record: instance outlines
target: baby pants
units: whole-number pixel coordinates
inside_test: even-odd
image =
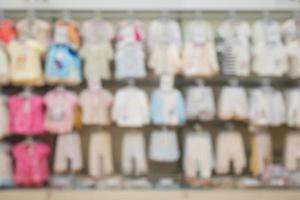
[[[159,162],[175,162],[179,159],[180,155],[176,132],[170,131],[154,131],[151,135],[149,149],[149,158],[154,161]]]
[[[62,172],[67,171],[69,166],[68,166],[70,161],[70,170],[74,172],[81,170],[83,165],[82,160],[81,144],[80,137],[78,134],[74,133],[69,133],[71,134],[63,134],[58,136],[57,141],[55,153],[54,164],[54,171],[57,172]]]
[[[199,170],[201,178],[210,178],[211,176],[214,165],[214,159],[212,142],[211,137],[209,133],[204,132],[202,133],[194,133],[188,134],[185,140],[185,145],[183,163],[184,161],[183,166],[184,172],[186,177],[197,177],[197,173]]]
[[[114,170],[113,163],[112,146],[111,135],[108,133],[103,132],[105,133],[96,133],[92,134],[90,139],[89,154],[89,175],[93,177],[99,177],[112,174]]]
[[[252,172],[254,176],[257,176],[261,174],[265,169],[267,164],[270,164],[272,161],[272,145],[271,138],[270,134],[266,133],[257,133],[259,134],[255,134],[252,138],[251,145],[252,149],[250,162],[250,167]]]
[[[244,88],[240,87],[224,87],[221,91],[219,103],[219,110],[218,114],[220,119],[227,120],[235,119],[238,120],[243,120],[247,119],[248,115],[248,107],[246,90]]]
[[[233,161],[234,168],[234,172],[239,175],[240,174],[241,174],[243,170],[246,165],[246,158],[242,136],[237,132],[223,132],[218,136],[216,150],[217,148],[217,164],[216,169],[217,173],[221,174],[225,174],[229,173],[230,169],[230,162]]]
[[[296,133],[291,133],[287,135],[285,147],[285,155],[284,159],[286,168],[291,171],[294,171],[299,170],[300,160],[300,133],[298,132]]]
[[[146,173],[147,173],[148,169],[147,160],[146,161],[145,143],[143,134],[139,132],[135,132],[131,133],[126,133],[124,136],[122,147],[122,159],[121,164],[122,170],[125,175],[131,175],[133,174],[138,175],[142,175]]]

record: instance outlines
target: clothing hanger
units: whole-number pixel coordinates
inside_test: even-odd
[[[204,20],[203,14],[202,11],[195,11],[195,13],[194,17],[195,21],[199,21],[200,22]]]
[[[100,10],[95,10],[93,14],[93,19],[97,21],[103,20],[102,19],[102,14]]]
[[[165,75],[162,75],[160,79],[159,88],[163,91],[172,91],[174,88],[175,77],[171,75],[167,74],[163,74]]]
[[[93,91],[97,91],[102,89],[102,81],[100,80],[87,80],[88,86],[89,89]]]
[[[262,16],[263,14],[263,19],[265,23],[270,23],[272,21],[270,12],[268,11],[270,10],[265,10],[264,12],[263,10]]]
[[[20,94],[24,97],[29,98],[31,96],[32,96],[33,91],[32,93],[32,87],[27,87],[29,86],[25,87],[22,93]]]
[[[63,21],[68,22],[71,20],[71,12],[68,10],[66,10],[62,12],[62,17]]]
[[[0,20],[5,19],[5,11],[1,9],[0,10]]]
[[[64,86],[62,85],[58,85],[55,89],[56,91],[61,92],[65,91],[66,90]]]
[[[201,124],[197,123],[198,124],[195,124],[193,128],[196,132],[197,133],[201,133],[203,130],[203,126],[202,128]]]
[[[226,122],[225,124],[225,128],[229,131],[231,132],[235,130],[235,125],[231,122]]]
[[[33,9],[28,9],[26,14],[26,18],[30,21],[34,21],[36,18],[36,11]]]
[[[205,80],[201,79],[196,79],[198,80],[195,80],[196,85],[200,86],[201,87],[205,86]]]
[[[265,89],[269,90],[271,87],[271,83],[272,83],[271,79],[267,78],[265,78],[260,81],[263,88],[264,89]]]
[[[232,10],[228,12],[228,17],[229,21],[234,22],[236,22],[238,18],[237,13],[235,10]]]
[[[130,23],[133,23],[135,19],[136,19],[134,15],[134,11],[132,10],[128,10],[127,13],[127,18]]]
[[[239,82],[238,78],[230,78],[229,81],[229,85],[235,87],[239,86]]]
[[[129,79],[128,82],[128,86],[131,87],[135,87],[136,85],[136,80],[134,79]]]
[[[34,138],[31,136],[27,136],[25,140],[24,139],[23,143],[30,146],[34,143]]]

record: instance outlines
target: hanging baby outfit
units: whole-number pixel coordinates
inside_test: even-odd
[[[0,117],[1,121],[0,126],[0,139],[1,139],[9,134],[9,114],[7,102],[7,97],[3,95],[0,95]]]
[[[212,139],[210,133],[205,131],[200,131],[202,132],[194,132],[188,133],[185,139],[184,147],[183,164],[184,173],[186,177],[197,177],[197,172],[200,172],[200,177],[203,178],[210,178],[212,174],[212,171],[215,166],[215,157],[214,155]]]
[[[181,32],[179,25],[175,20],[167,19],[155,20],[151,22],[149,29],[148,35],[148,39],[149,59],[148,63],[149,67],[153,70],[156,75],[169,74],[175,74],[179,73],[181,68],[180,49],[182,45]]]
[[[152,92],[151,99],[151,119],[155,125],[179,125],[184,124],[186,120],[186,116],[185,105],[183,97],[180,91],[176,89],[170,89],[172,90],[165,91],[161,89],[157,89]]]
[[[295,88],[293,89],[289,89],[286,93],[286,116],[287,114],[286,121],[288,126],[291,127],[299,128],[300,126],[300,90],[299,88]]]
[[[186,100],[186,106],[187,118],[193,120],[201,120],[206,121],[213,120],[215,116],[216,112],[216,109],[214,96],[213,91],[211,87],[203,86],[192,86],[187,89]]]
[[[221,132],[218,137],[217,139],[216,148],[217,161],[216,170],[218,174],[225,174],[229,173],[230,167],[230,162],[233,161],[234,170],[235,174],[240,175],[243,171],[243,170],[246,166],[246,156],[245,152],[243,139],[240,133],[234,131],[230,132],[226,131],[227,132]]]
[[[278,126],[283,124],[286,120],[286,113],[285,104],[282,93],[279,91],[272,88],[266,87],[261,87],[263,88],[258,88],[250,90],[249,109],[249,118],[251,123],[255,125],[264,126],[270,125],[273,126]]]
[[[6,46],[5,45],[0,43],[0,85],[4,85],[8,84],[10,76],[10,63]]]
[[[222,88],[221,93],[219,99],[219,108],[218,115],[220,119],[225,120],[246,120],[248,117],[248,104],[247,93],[245,89],[245,88],[238,86],[226,86]]]
[[[147,95],[144,91],[138,88],[131,86],[129,86],[118,90],[115,96],[114,104],[113,105],[112,116],[113,120],[117,123],[118,126],[125,127],[141,127],[148,124],[150,120],[149,117],[149,104],[148,100]]]
[[[145,63],[145,57],[143,48],[144,34],[142,25],[139,20],[131,19],[127,19],[129,20],[124,20],[120,22],[118,28],[116,50],[115,61],[116,65],[115,76],[117,79],[136,78],[142,78],[146,76]]]
[[[48,160],[50,155],[51,150],[49,146],[46,144],[38,142],[35,142],[31,144],[19,143],[13,146],[12,153],[14,158],[16,162],[14,180],[17,185],[24,186],[41,186],[47,182],[50,175],[48,164]]]
[[[2,142],[0,144],[0,188],[7,187],[12,187],[14,186],[13,175],[13,164],[11,156],[10,157],[10,152],[11,148],[9,144]]]
[[[45,119],[45,129],[50,132],[53,133],[59,134],[68,133],[72,131],[74,126],[74,119],[75,109],[79,104],[79,100],[75,93],[65,90],[60,91],[59,89],[55,89],[52,91],[48,92],[45,96],[45,102],[47,110],[46,112]]]
[[[114,29],[112,25],[108,21],[100,19],[100,20],[95,19],[91,19],[84,22],[81,28],[81,31],[83,39],[83,46],[80,51],[80,54],[83,58],[85,60],[84,73],[85,78],[89,80],[91,79],[96,80],[104,79],[106,80],[111,78],[110,63],[114,57],[113,48],[111,42],[114,36]]]
[[[15,95],[10,97],[8,101],[9,113],[9,126],[10,132],[23,135],[40,135],[45,133],[44,130],[44,100],[42,96],[37,95],[33,95],[29,97],[25,97],[21,95]]]
[[[264,170],[265,170],[267,166],[272,164],[273,157],[271,135],[267,133],[261,132],[262,133],[257,133],[252,136],[251,141],[251,150],[250,167],[252,174],[255,176],[261,175]]]
[[[299,171],[300,163],[300,151],[299,147],[300,143],[300,136],[299,132],[290,132],[286,137],[285,143],[284,156],[284,163],[286,168],[291,171]]]
[[[111,175],[114,171],[113,157],[112,146],[112,141],[110,133],[104,132],[101,132],[97,133],[93,133],[90,138],[89,153],[89,175],[93,177],[98,178],[103,176],[107,176]]]
[[[142,132],[126,132],[124,135],[122,146],[122,154],[121,167],[123,174],[127,175],[131,175],[133,174],[137,176],[139,175],[143,175],[148,172],[148,166],[146,156],[146,151],[145,140]]]
[[[67,134],[62,134],[58,136],[56,146],[54,158],[54,171],[58,173],[69,171],[76,172],[82,169],[83,165],[82,151],[81,144],[80,136],[76,133],[69,133]],[[70,160],[70,169],[68,169],[69,162]]]
[[[113,102],[113,97],[111,93],[107,90],[103,89],[91,90],[93,89],[86,89],[81,92],[80,97],[80,102],[82,110],[83,115],[82,118],[83,124],[88,125],[107,125],[111,124],[111,114]]]
[[[223,74],[225,75],[248,76],[250,72],[250,45],[249,38],[250,40],[251,30],[249,25],[246,21],[227,20],[221,24],[218,30],[219,36],[221,37],[222,41],[220,45],[217,48],[219,55],[220,62]]]
[[[153,131],[150,138],[149,153],[149,157],[152,161],[161,162],[177,162],[180,157],[180,152],[176,132],[172,131],[164,130],[160,131]]]

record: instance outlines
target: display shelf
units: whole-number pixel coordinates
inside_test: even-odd
[[[40,200],[68,200],[66,199],[79,200],[85,199],[92,200],[97,200],[101,199],[110,200],[118,200],[122,199],[139,200],[141,199],[146,200],[161,199],[184,200],[210,200],[214,199],[231,200],[251,200],[255,199],[270,200],[299,200],[300,196],[300,191],[294,190],[218,190],[149,190],[55,190],[45,189],[37,190],[30,189],[26,190],[4,190],[0,191],[0,199],[7,200],[31,200],[35,199]]]

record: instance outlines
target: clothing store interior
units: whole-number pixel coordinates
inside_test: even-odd
[[[131,200],[143,199],[204,200],[218,199],[231,200],[251,200],[256,199],[271,200],[300,200],[300,0],[122,0],[0,0],[0,200],[80,200],[84,199]]]

